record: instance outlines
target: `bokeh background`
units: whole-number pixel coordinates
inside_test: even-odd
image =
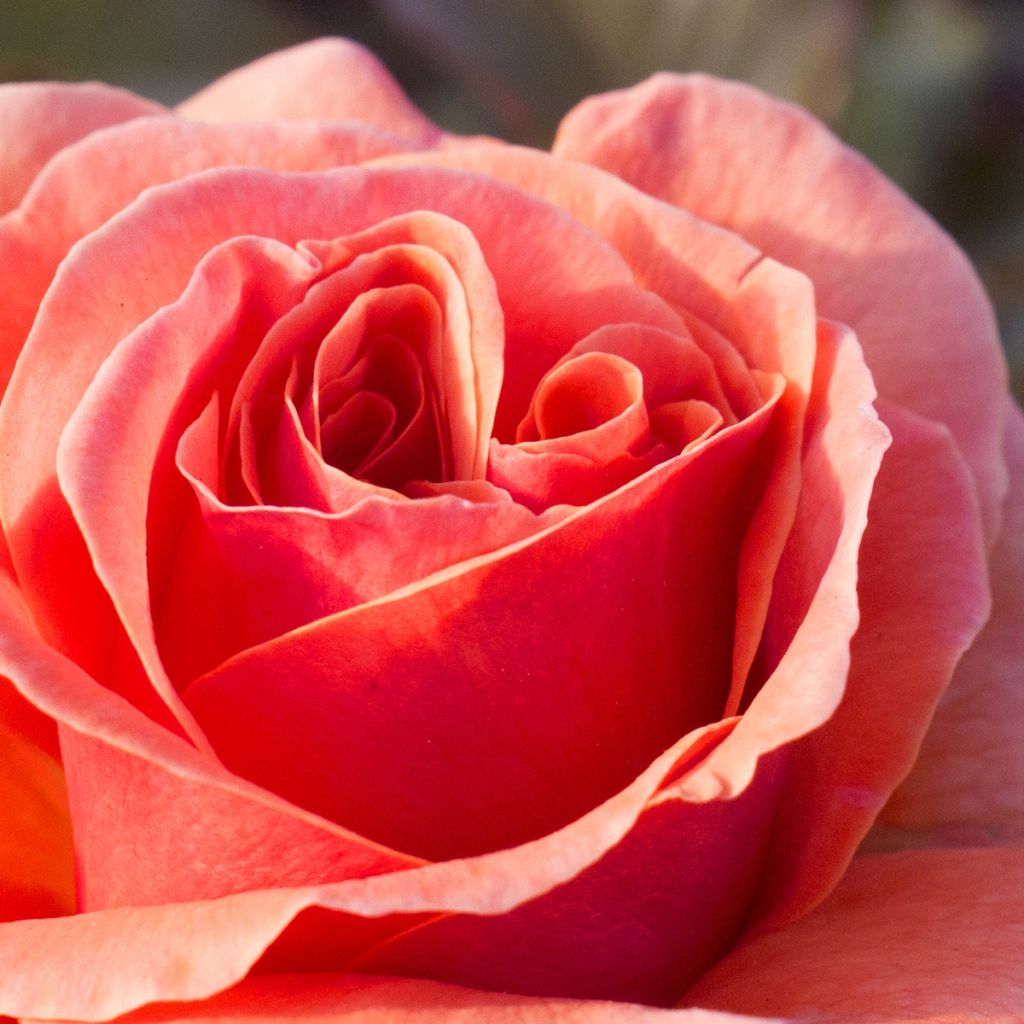
[[[994,300],[1018,396],[1024,397],[1024,0],[0,0],[0,80],[99,78],[171,104],[220,74],[263,53],[324,34],[343,34],[367,44],[383,58],[417,104],[449,130],[495,135],[540,146],[548,145],[561,114],[585,95],[634,83],[656,70],[703,70],[752,83],[810,108],[890,175],[958,239],[973,259]]]

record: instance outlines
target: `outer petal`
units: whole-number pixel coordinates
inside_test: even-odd
[[[51,82],[47,83],[13,83],[0,85],[0,175],[0,215],[17,206],[38,172],[53,155],[84,136],[102,127],[142,116],[165,112],[161,106],[123,90],[96,83],[73,84]]]
[[[335,38],[312,41],[269,55],[226,75],[180,105],[177,112],[188,118],[213,121],[284,120],[312,119],[353,120],[380,127],[421,144],[434,144],[443,133],[412,105],[384,66],[365,48],[348,40]]]
[[[435,983],[403,979],[349,975],[297,975],[251,978],[218,996],[196,1003],[166,1004],[137,1011],[118,1019],[117,1024],[258,1024],[289,1024],[300,1019],[305,1024],[327,1024],[353,1022],[360,1024],[568,1024],[771,1024],[764,1018],[751,1018],[697,1009],[673,1011],[620,1003],[543,999],[486,992]]]
[[[699,76],[658,75],[635,88],[588,99],[565,118],[554,146],[555,154],[600,165],[648,192],[733,229],[772,256],[808,274],[814,282],[819,313],[854,327],[881,395],[927,417],[948,424],[975,477],[989,539],[995,534],[1006,479],[1000,449],[1006,374],[990,305],[966,257],[935,223],[859,155],[845,147],[807,113],[746,86]]]
[[[790,1015],[801,1020],[897,1024],[954,1022],[961,1024],[1013,1024],[1021,1019],[1024,991],[1024,850],[986,850],[930,851],[870,856],[857,860],[831,899],[804,921],[745,944],[719,964],[687,994],[683,1004],[744,1013]]]
[[[964,464],[944,429],[898,409],[881,406],[894,438],[877,479],[859,561],[860,625],[852,643],[850,672],[843,700],[827,724],[797,744],[774,842],[766,853],[766,883],[759,894],[763,906],[773,903],[779,884],[789,888],[789,907],[784,900],[774,914],[798,913],[823,896],[844,866],[843,857],[834,858],[831,877],[816,866],[828,859],[827,850],[854,849],[889,794],[910,768],[933,708],[959,658],[985,620],[988,608],[987,576],[977,508]],[[784,560],[776,590],[783,609],[800,605],[799,568]]]
[[[878,845],[930,843],[977,844],[1024,839],[1024,415],[1014,406],[1008,419],[1005,446],[1011,481],[1001,536],[990,558],[994,605],[988,624],[964,657],[938,709],[913,771],[883,813],[883,824],[872,838]]]
[[[57,921],[20,921],[0,926],[0,1015],[103,1020],[152,1002],[203,999],[239,981],[290,924],[278,961],[298,961],[298,970],[338,969],[380,938],[418,924],[440,912],[478,915],[501,922],[509,911],[584,874],[580,895],[586,903],[586,871],[629,833],[660,784],[688,766],[722,736],[717,728],[681,740],[626,790],[562,832],[518,848],[478,858],[324,886],[244,892],[218,900],[153,907],[131,907],[95,912]],[[589,936],[598,948],[604,948],[601,934]],[[725,833],[710,833],[705,837],[716,843]],[[618,908],[604,904],[604,910],[615,918]],[[720,806],[731,816],[734,800]],[[624,920],[636,927],[627,907]],[[674,926],[686,930],[685,918]],[[715,857],[705,859],[714,870]]]

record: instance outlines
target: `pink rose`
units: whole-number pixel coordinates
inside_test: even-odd
[[[1024,421],[1010,399],[990,309],[964,256],[924,213],[807,115],[742,85],[670,75],[583,103],[566,117],[551,154],[447,135],[420,116],[370,54],[345,41],[322,41],[270,56],[219,81],[172,112],[105,86],[21,85],[0,89],[0,252],[8,283],[0,313],[0,518],[9,551],[0,580],[0,719],[6,759],[0,781],[0,1015],[79,1021],[245,1019],[532,1021],[1009,1020],[1024,1008],[1021,695]],[[936,847],[851,856],[885,806],[868,848]]]

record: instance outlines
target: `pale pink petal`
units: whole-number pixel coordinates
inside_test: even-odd
[[[1024,853],[1019,849],[921,851],[867,856],[856,860],[832,897],[813,914],[788,928],[749,941],[720,963],[687,994],[681,1005],[831,1024],[1016,1024],[1024,1004]]]
[[[268,1024],[301,1021],[305,1024],[478,1024],[774,1024],[763,1017],[752,1018],[697,1009],[673,1011],[620,1003],[535,998],[480,991],[424,981],[354,975],[315,974],[311,975],[281,975],[250,978],[222,994],[199,1002],[153,1006],[119,1018],[117,1024]]]
[[[309,119],[358,121],[384,129],[420,144],[435,144],[443,134],[406,97],[395,80],[375,56],[359,44],[340,38],[323,38],[273,53],[228,74],[178,106],[178,112],[187,118],[210,121],[289,120]]]
[[[4,139],[0,152],[0,215],[16,207],[40,170],[54,154],[97,129],[131,119],[165,112],[161,106],[126,91],[97,83],[30,82],[0,84],[0,138]]]
[[[887,807],[873,841],[883,845],[983,844],[1024,840],[1024,416],[1013,406],[1008,419],[1005,447],[1011,482],[1001,534],[990,559],[994,603],[992,617],[961,662],[952,683],[942,699],[913,771]],[[938,550],[955,552],[948,540]]]
[[[1000,449],[1006,375],[991,307],[966,257],[937,225],[859,155],[848,149],[807,113],[743,85],[705,77],[662,74],[630,89],[587,99],[564,119],[553,149],[557,155],[599,165],[652,194],[734,230],[773,257],[806,273],[813,280],[819,313],[850,325],[859,337],[881,395],[927,417],[948,424],[975,477],[989,538],[994,537],[1006,477]]]

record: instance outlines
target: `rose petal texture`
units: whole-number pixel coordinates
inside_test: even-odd
[[[0,136],[5,140],[0,156],[0,214],[6,213],[17,206],[40,170],[50,158],[66,147],[98,129],[135,118],[165,113],[161,106],[125,91],[96,83],[7,83],[0,86]]]
[[[990,398],[1006,390],[1006,373],[991,307],[964,254],[933,222],[858,154],[844,146],[809,114],[739,83],[724,83],[702,76],[657,75],[634,88],[588,99],[565,117],[552,150],[558,155],[598,165],[648,192],[734,230],[773,257],[808,274],[814,282],[818,311],[850,325],[857,332],[881,395],[948,427],[972,470],[988,538],[995,537],[1007,476],[1000,448],[1006,407]]]
[[[1001,850],[864,857],[816,913],[880,808],[912,765],[936,702],[989,612],[984,550],[998,533],[1007,454],[1012,486],[994,556],[995,615],[961,665],[915,771],[888,808],[880,843],[989,842],[1019,837],[1019,679],[1021,426],[1007,408],[990,313],[962,256],[919,211],[803,114],[740,86],[671,76],[584,105],[566,119],[553,156],[442,137],[366,51],[343,41],[318,41],[242,68],[181,106],[182,121],[165,115],[97,131],[54,156],[0,227],[0,252],[20,283],[0,314],[3,379],[22,350],[0,417],[0,506],[14,571],[0,613],[0,669],[25,698],[0,690],[12,798],[2,805],[5,925],[0,926],[0,1013],[50,1019],[321,1016],[325,1019],[722,1020],[1005,1020],[1021,1004],[1018,853]],[[422,342],[428,381],[443,380],[451,451],[472,477],[488,459],[497,476],[406,495],[340,474],[319,457],[330,428],[302,401],[300,361],[277,365],[322,328],[338,353],[367,323],[400,323]],[[634,363],[652,390],[660,373],[703,382],[688,410],[670,409],[679,453],[650,465],[600,462],[608,437],[633,445],[646,428],[637,401],[579,429],[581,408],[559,403],[575,387],[628,388]],[[51,727],[31,707],[57,719],[75,829],[78,915],[26,921],[70,909],[67,822]],[[229,377],[250,397],[272,380],[287,398],[273,414],[223,402]],[[25,147],[18,190],[73,133]],[[330,334],[329,299],[366,287],[352,321]],[[753,242],[754,246],[577,160],[592,162]],[[221,489],[220,436],[237,434],[231,490]],[[368,170],[283,175],[369,161]],[[89,126],[131,118],[130,107]]]

